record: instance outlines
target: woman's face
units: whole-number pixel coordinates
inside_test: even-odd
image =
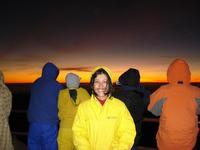
[[[106,94],[108,90],[108,80],[106,75],[104,74],[101,74],[97,75],[97,76],[94,81],[94,90],[97,95],[97,96],[99,99],[103,99],[107,98],[107,95]]]

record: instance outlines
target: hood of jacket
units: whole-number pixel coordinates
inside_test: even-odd
[[[191,79],[191,73],[189,67],[189,66],[185,60],[181,59],[175,59],[169,66],[167,72],[167,81],[171,84],[180,84],[178,83],[185,84],[189,84]]]
[[[59,69],[52,63],[49,62],[45,64],[42,70],[42,78],[44,79],[48,79],[46,80],[50,79],[54,79],[54,81],[57,77],[59,73]]]
[[[0,82],[1,84],[4,83],[4,76],[1,70],[0,71]]]
[[[96,67],[92,70],[91,75],[92,76],[97,70],[102,68],[103,69],[107,72],[111,80],[112,80],[112,76],[111,71],[110,69],[104,66],[98,66]]]
[[[138,70],[133,68],[128,69],[126,72],[124,72],[119,78],[119,83],[120,85],[131,86],[137,86],[140,82],[140,75]]]

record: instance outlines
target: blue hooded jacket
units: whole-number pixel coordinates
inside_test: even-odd
[[[42,76],[35,81],[32,86],[31,91],[29,106],[28,111],[28,119],[30,123],[48,123],[53,124],[58,123],[58,110],[57,106],[58,98],[59,91],[63,88],[61,84],[56,81],[56,79],[59,73],[59,69],[52,63],[47,62],[44,66],[42,70]]]

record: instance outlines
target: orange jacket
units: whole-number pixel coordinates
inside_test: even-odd
[[[160,150],[179,150],[177,149],[186,150],[191,150],[195,145],[198,132],[198,115],[200,107],[200,89],[191,85],[190,84],[191,75],[188,64],[184,60],[180,59],[175,59],[170,65],[167,72],[167,76],[168,84],[162,86],[152,94],[150,98],[151,100],[147,110],[151,111],[155,115],[160,116],[160,120],[159,129],[156,137],[157,141],[157,145]]]

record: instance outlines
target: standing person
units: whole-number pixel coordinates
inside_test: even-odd
[[[59,111],[58,114],[60,122],[60,126],[58,136],[58,149],[61,150],[72,150],[75,148],[73,144],[72,133],[72,126],[75,115],[78,107],[80,103],[90,98],[90,96],[87,91],[87,90],[81,87],[79,87],[80,85],[80,77],[77,75],[72,73],[68,73],[66,77],[66,84],[67,88],[60,91],[59,95],[58,106]]]
[[[167,72],[167,76],[168,84],[162,86],[153,93],[150,97],[150,103],[147,109],[157,116],[160,116],[160,120],[159,127],[156,137],[157,141],[157,145],[160,150],[192,150],[196,142],[198,131],[198,112],[200,115],[200,88],[190,85],[191,75],[189,67],[186,61],[182,59],[175,59],[169,66]]]
[[[62,89],[62,85],[56,81],[56,79],[59,73],[59,69],[52,63],[47,62],[44,66],[42,70],[42,76],[35,81],[32,86],[30,100],[28,110],[28,119],[30,124],[29,128],[28,139],[28,149],[31,150],[57,150],[57,144],[58,122],[58,110],[57,106],[58,96],[59,91]]]
[[[0,149],[3,150],[13,150],[12,138],[9,125],[9,118],[12,106],[12,95],[10,91],[6,85],[4,83],[4,76],[2,72],[0,70],[0,121]]]
[[[134,139],[136,134],[134,122],[129,112],[124,103],[117,99],[112,96],[113,88],[111,78],[111,74],[108,68],[104,67],[96,67],[92,73],[90,81],[90,85],[92,90],[92,94],[90,99],[80,104],[72,127],[74,142],[75,147],[79,150],[112,150],[117,149],[130,150],[134,142]]]
[[[136,137],[134,141],[134,146],[133,144],[132,150],[137,150],[138,145],[139,147],[139,142],[141,138],[141,130],[143,117],[144,113],[147,109],[148,103],[149,105],[150,97],[149,99],[150,94],[140,83],[140,75],[138,70],[133,68],[130,68],[120,76],[118,82],[118,86],[114,93],[114,97],[115,97],[123,101],[126,105],[131,115],[134,120],[136,127]]]

